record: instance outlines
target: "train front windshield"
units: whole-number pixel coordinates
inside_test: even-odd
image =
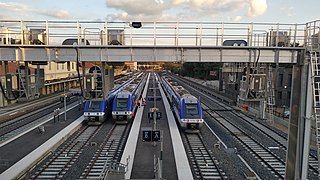
[[[116,106],[116,110],[126,110],[127,106],[128,98],[118,98],[117,101]]]
[[[186,106],[186,118],[198,118],[199,114],[198,108],[198,104],[196,103],[187,103]]]
[[[88,111],[91,112],[100,112],[100,108],[101,102],[99,101],[90,101]]]

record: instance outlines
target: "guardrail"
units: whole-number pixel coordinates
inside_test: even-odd
[[[71,45],[77,44],[102,46],[109,45],[152,45],[163,46],[167,45],[172,46],[229,46],[226,40],[244,40],[247,44],[242,45],[262,47],[265,46],[280,46],[293,47],[300,46],[305,44],[305,31],[307,24],[292,24],[270,23],[235,23],[213,22],[117,22],[95,21],[25,21],[0,21],[0,44],[11,46],[12,44],[31,45],[61,45],[64,43]],[[69,39],[69,41],[64,40]]]

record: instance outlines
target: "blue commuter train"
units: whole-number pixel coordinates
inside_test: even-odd
[[[128,80],[122,79],[124,81],[120,82],[117,83],[119,84],[115,84],[115,87],[111,90],[110,91],[107,99],[100,98],[96,98],[89,100],[86,101],[84,109],[84,121],[90,125],[99,125],[103,123],[106,119],[108,117],[111,115],[112,106],[113,100],[117,93],[118,93],[129,85],[135,78],[132,78]],[[137,75],[141,77],[142,74]]]
[[[173,112],[174,112],[181,127],[185,132],[191,133],[195,133],[199,132],[199,129],[202,125],[204,120],[203,119],[203,114],[200,101],[181,86],[179,86],[176,82],[172,81],[169,77],[165,76],[162,76],[161,81],[163,85],[165,91],[171,104]]]
[[[138,77],[133,81],[124,89],[117,94],[114,99],[112,109],[112,116],[116,121],[116,123],[120,124],[124,124],[128,123],[133,119],[134,115],[134,113],[137,107],[137,103],[134,102],[137,102],[140,98],[142,93],[146,82],[147,76],[147,75],[142,76]]]

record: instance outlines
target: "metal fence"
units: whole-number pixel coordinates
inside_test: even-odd
[[[223,46],[229,40],[241,40],[247,43],[243,45],[259,47],[273,46],[278,47],[286,47],[305,46],[306,26],[310,24],[290,24],[268,23],[234,23],[212,22],[140,22],[115,22],[93,21],[0,21],[0,44],[9,46],[14,44],[31,45],[62,45],[66,39],[73,40],[75,44],[93,45],[100,46],[113,45],[142,46],[146,45],[165,46]],[[231,44],[234,45],[241,45],[243,44]]]

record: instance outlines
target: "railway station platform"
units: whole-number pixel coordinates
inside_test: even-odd
[[[45,156],[49,153],[50,149],[56,146],[66,138],[72,134],[81,124],[84,119],[81,112],[76,108],[68,112],[68,117],[81,117],[75,120],[73,119],[67,119],[67,121],[61,120],[62,118],[60,116],[60,121],[55,123],[53,121],[49,121],[44,124],[45,132],[41,134],[38,128],[35,128],[29,132],[9,143],[0,148],[0,159],[2,163],[0,165],[0,179],[15,179],[19,177],[27,171],[32,165]]]
[[[147,98],[153,96],[153,83],[151,75],[148,79],[146,88],[144,91],[143,96],[146,100],[146,105],[139,108],[136,115],[125,149],[120,163],[126,164],[128,161],[128,170],[126,174],[126,179],[151,179],[155,178],[154,167],[154,157],[160,157],[161,144],[160,140],[155,147],[151,141],[143,141],[143,130],[152,130],[154,125],[153,121],[148,119],[148,112],[154,105],[154,101],[148,101]],[[161,101],[156,101],[156,106],[162,114],[162,118],[156,122],[157,129],[161,131],[163,140],[162,173],[162,178],[167,179],[192,179],[192,175],[182,142],[180,136],[178,128],[175,122],[174,117],[169,107],[167,100],[162,98]],[[156,89],[156,96],[164,95],[162,89]]]

